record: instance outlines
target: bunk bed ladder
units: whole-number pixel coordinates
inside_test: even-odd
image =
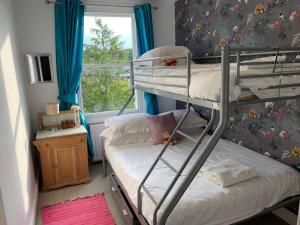
[[[212,110],[212,118],[198,139],[195,139],[187,134],[179,130],[180,127],[187,117],[190,111],[190,104],[188,104],[187,107],[186,111],[184,115],[173,132],[169,140],[166,144],[163,149],[158,156],[156,160],[139,186],[139,195],[142,188],[156,207],[154,215],[158,214],[156,213],[172,189],[181,175],[184,170],[192,157],[207,134],[208,132],[212,127],[214,123],[216,116],[216,110]],[[166,166],[167,166],[176,174],[175,176],[169,185],[165,193],[158,203],[157,201],[156,201],[147,188],[144,184],[159,161],[163,162]],[[163,155],[168,148],[169,145],[172,138],[176,133],[180,134],[188,139],[193,141],[195,144],[191,152],[190,152],[185,160],[181,166],[179,170],[175,169],[168,161],[163,158]],[[138,197],[138,201],[141,207],[141,198]],[[156,216],[155,217],[154,221],[156,221]]]
[[[172,133],[170,137],[159,154],[149,170],[148,171],[144,178],[139,186],[138,191],[138,212],[141,213],[141,208],[142,204],[141,199],[141,189],[143,189],[147,195],[148,195],[152,202],[156,205],[158,204],[156,200],[153,197],[144,184],[151,174],[153,170],[159,162],[161,162],[165,164],[168,168],[169,167],[177,176],[180,171],[179,171],[172,166],[167,160],[163,158],[163,156],[165,152],[168,148],[173,138],[176,134],[187,117],[190,112],[190,105],[188,102],[186,111],[185,113],[178,124]],[[193,138],[191,137],[190,137],[191,139]],[[179,132],[182,133],[184,132]]]
[[[197,150],[200,145],[207,134],[211,129],[215,121],[216,115],[216,109],[212,110],[212,117],[210,121],[199,137],[196,139],[181,131],[180,132],[180,128],[190,112],[190,104],[188,103],[186,111],[184,115],[176,127],[171,136],[149,170],[140,185],[138,189],[138,211],[141,215],[142,202],[141,193],[142,188],[144,192],[148,196],[155,206],[153,221],[156,225],[157,217],[157,213],[163,203],[168,196],[184,170]],[[159,161],[164,163],[168,167],[176,174],[175,177],[171,181],[166,191],[162,197],[158,202],[151,194],[145,185],[145,183],[151,174],[153,170]],[[175,169],[168,161],[163,158],[163,156],[167,149],[172,139],[177,133],[188,139],[194,142],[194,145],[191,151],[186,158],[182,164],[179,170]]]
[[[190,112],[190,104],[187,100],[187,108],[184,115],[176,127],[168,141],[165,145],[148,171],[138,188],[138,213],[142,215],[142,188],[144,192],[155,205],[155,209],[153,215],[153,225],[164,225],[169,215],[200,169],[214,148],[226,126],[227,121],[229,97],[229,56],[229,48],[227,48],[222,50],[223,57],[222,58],[222,86],[221,97],[220,120],[217,128],[204,147],[203,151],[197,160],[193,164],[186,177],[180,182],[179,186],[171,197],[162,213],[160,220],[158,221],[157,215],[159,210],[174,187],[182,173],[199,147],[205,137],[214,124],[216,117],[217,109],[212,109],[212,118],[200,136],[196,139],[183,132],[180,130],[181,126],[189,114]],[[177,174],[175,176],[171,181],[163,195],[159,200],[154,199],[150,192],[147,188],[145,184],[151,174],[158,163],[158,162],[162,162]],[[163,156],[169,145],[172,139],[177,134],[178,134],[188,139],[194,143],[194,146],[178,170],[177,170],[164,159]],[[188,62],[188,72],[190,77],[190,62]],[[190,79],[188,79],[188,87],[189,85]]]
[[[158,205],[157,201],[156,201],[148,190],[146,186],[144,185],[147,180],[158,163],[158,162],[162,162],[163,163],[168,167],[179,177],[180,169],[179,171],[170,164],[167,160],[163,158],[163,155],[168,148],[173,138],[176,134],[177,133],[185,137],[188,137],[188,139],[195,141],[192,137],[179,130],[181,126],[189,114],[191,105],[190,104],[187,99],[187,106],[185,114],[183,116],[172,133],[170,137],[157,157],[151,167],[148,171],[138,188],[138,213],[141,214],[142,212],[141,208],[142,208],[141,190],[143,189],[144,191],[149,197],[154,204],[154,205]],[[187,66],[187,93],[189,93],[190,78],[191,68],[191,54],[187,52],[187,62],[186,60]],[[134,83],[133,79],[134,73],[133,64],[131,64],[131,69],[132,79],[133,85]]]
[[[156,207],[154,211],[153,218],[154,224],[156,224],[157,219],[157,215],[158,211],[165,200],[166,199],[176,183],[184,170],[190,161],[196,151],[209,131],[210,131],[215,121],[216,115],[216,110],[212,110],[212,117],[210,121],[197,140],[184,133],[179,130],[178,130],[175,132],[181,134],[188,139],[193,141],[195,144],[192,150],[187,157],[180,168],[176,175],[171,182],[168,187],[166,191],[160,200],[158,204],[156,204]]]
[[[162,212],[161,217],[158,222],[157,215],[158,211],[174,187],[179,178],[207,134],[214,124],[216,118],[217,110],[215,109],[212,110],[212,118],[200,136],[196,139],[182,131],[180,129],[183,123],[189,115],[191,106],[189,102],[189,90],[191,75],[191,54],[187,53],[187,89],[188,97],[186,100],[187,106],[185,114],[183,116],[172,133],[170,137],[144,177],[138,188],[138,206],[137,208],[138,214],[142,215],[142,190],[149,198],[155,206],[155,209],[153,215],[153,225],[164,225],[168,217],[180,199],[181,197],[203,165],[221,136],[221,135],[225,128],[227,120],[229,100],[229,54],[230,50],[227,46],[222,49],[222,84],[221,97],[220,118],[219,123],[217,128],[204,147],[202,152],[197,160],[193,164],[186,177],[180,183],[178,188],[176,188],[175,192],[167,203],[166,207]],[[175,173],[175,177],[171,181],[165,192],[159,201],[155,199],[147,188],[145,184],[154,169],[159,162],[163,163]],[[194,146],[178,170],[171,165],[163,156],[176,134],[188,139],[194,143]],[[133,61],[131,61],[130,70],[130,77],[132,90],[131,94],[122,108],[117,115],[121,115],[133,98],[135,93],[134,78],[134,68]]]
[[[213,150],[219,140],[225,129],[227,124],[229,103],[229,85],[230,63],[229,58],[230,54],[230,50],[228,46],[223,47],[221,52],[222,56],[222,61],[221,63],[222,67],[221,90],[221,99],[220,97],[221,107],[219,113],[220,116],[217,128],[216,129],[205,145],[201,154],[198,158],[193,164],[187,175],[185,177],[180,183],[173,194],[170,199],[167,203],[158,221],[157,220],[157,214],[159,207],[156,207],[153,216],[154,221],[153,222],[154,225],[165,225],[166,221],[173,210],[199,171],[202,167]],[[216,110],[213,110],[213,118],[210,122],[214,122]],[[196,144],[194,148],[199,148]],[[207,125],[211,126],[212,124]],[[156,206],[160,206],[159,204]]]

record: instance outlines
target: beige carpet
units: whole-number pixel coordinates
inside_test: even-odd
[[[90,170],[91,182],[87,184],[78,185],[72,186],[67,187],[42,193],[41,191],[39,195],[38,215],[37,213],[36,225],[42,225],[41,214],[41,208],[44,206],[63,202],[67,200],[72,200],[77,198],[82,197],[93,195],[99,193],[105,193],[105,197],[108,203],[108,205],[112,213],[114,218],[117,225],[121,225],[125,224],[122,221],[121,216],[118,211],[117,206],[113,200],[110,192],[109,185],[109,179],[103,177],[102,168],[102,164],[97,163],[90,166]]]
[[[90,166],[90,175],[92,180],[90,183],[86,184],[79,185],[67,187],[42,193],[39,194],[39,199],[38,212],[36,221],[36,225],[42,225],[41,216],[41,208],[44,206],[63,202],[65,201],[96,194],[99,193],[105,193],[105,195],[108,205],[117,224],[118,225],[124,225],[121,215],[118,210],[117,206],[112,197],[110,192],[109,185],[109,181],[108,177],[104,178],[102,170],[102,164],[97,163]],[[273,214],[268,214],[253,220],[240,225],[288,225]]]

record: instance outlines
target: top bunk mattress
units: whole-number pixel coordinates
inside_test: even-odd
[[[221,139],[204,165],[206,167],[227,159],[233,159],[256,169],[257,177],[234,185],[226,188],[219,187],[199,174],[197,175],[171,214],[167,221],[167,225],[222,225],[231,224],[242,220],[252,216],[260,212],[265,208],[269,207],[289,197],[300,194],[300,176],[298,172],[292,168],[274,160],[228,141]],[[163,145],[137,144],[130,145],[116,146],[105,146],[106,155],[114,171],[124,187],[134,205],[137,206],[137,193],[138,187],[148,170],[161,150]],[[170,182],[171,179],[175,176],[174,172],[164,165],[159,163],[146,183],[147,188],[157,201],[161,198]],[[164,157],[170,163],[177,169],[181,166],[182,162],[188,154],[193,144],[187,140],[181,140],[178,145],[171,146]],[[143,214],[149,224],[153,224],[152,217],[155,206],[144,192],[142,195]],[[192,160],[195,161],[209,137],[205,138]],[[181,176],[179,180],[182,180],[190,167],[188,166]],[[157,218],[160,218],[160,210]],[[166,206],[162,204],[162,209]]]
[[[261,99],[265,99],[279,97],[295,96],[300,95],[300,87],[288,87],[277,89],[269,89],[269,87],[276,86],[294,84],[300,83],[298,75],[290,76],[280,76],[268,78],[264,77],[259,78],[258,75],[271,74],[275,72],[300,72],[300,63],[288,63],[283,66],[278,66],[274,72],[273,70],[273,65],[262,65],[240,66],[241,76],[248,76],[255,75],[256,78],[241,79],[237,82],[237,64],[230,64],[230,85],[229,98],[230,102],[237,101],[250,96],[255,96]],[[187,95],[187,67],[183,65],[177,65],[179,66],[159,67],[151,69],[142,68],[137,68],[134,70],[135,76],[135,84],[142,86],[146,88],[155,89],[181,95]],[[221,79],[221,64],[197,64],[191,63],[191,79],[189,89],[190,97],[215,101],[220,101]],[[249,91],[241,91],[246,89]]]

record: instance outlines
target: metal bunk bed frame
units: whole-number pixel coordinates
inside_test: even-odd
[[[147,59],[132,60],[130,66],[130,78],[132,89],[131,95],[117,115],[121,115],[133,98],[136,90],[140,90],[186,102],[187,104],[186,112],[176,127],[169,139],[145,176],[138,188],[138,207],[136,208],[129,198],[126,191],[122,186],[121,182],[119,182],[139,221],[143,225],[148,224],[142,213],[142,190],[151,200],[156,207],[153,214],[153,225],[165,225],[169,216],[207,159],[221,137],[226,128],[229,110],[229,106],[244,104],[249,104],[299,98],[300,96],[288,96],[280,97],[280,88],[285,87],[290,87],[291,85],[284,85],[269,87],[273,89],[279,89],[278,96],[274,98],[239,101],[231,103],[229,101],[230,68],[231,58],[235,56],[237,65],[237,82],[244,78],[240,73],[240,65],[264,64],[261,62],[253,63],[254,62],[245,63],[240,61],[241,56],[259,55],[254,53],[246,54],[242,52],[253,52],[276,53],[276,58],[274,65],[273,73],[269,74],[265,74],[261,77],[292,76],[296,76],[300,75],[300,71],[294,72],[284,72],[276,73],[275,68],[278,56],[280,52],[289,53],[294,53],[300,56],[300,48],[231,48],[228,46],[223,46],[221,52],[221,93],[219,102],[189,97],[189,88],[191,80],[191,62],[192,58],[190,52],[186,56],[172,57],[162,57]],[[160,60],[174,58],[179,59],[186,58],[187,62],[187,82],[185,87],[187,88],[187,96],[169,93],[164,91],[147,88],[140,85],[135,84],[135,63],[140,63],[144,61]],[[212,109],[212,118],[198,139],[196,139],[181,131],[180,128],[190,112],[191,103]],[[162,162],[172,170],[176,174],[161,199],[158,202],[151,194],[145,184],[158,162]],[[170,165],[167,160],[163,158],[163,154],[167,150],[172,138],[178,134],[194,142],[194,147],[183,163],[179,170]],[[219,113],[219,121],[217,127],[204,147],[200,156],[193,165],[183,180],[179,185],[167,203],[165,201],[168,196],[192,157],[211,128],[216,120]],[[259,215],[269,212],[284,206],[300,199],[300,195],[287,199],[269,208],[258,214]],[[159,219],[157,215],[163,203],[166,203],[166,207],[163,209]],[[105,151],[104,152],[104,158],[103,162],[105,174],[106,174]],[[292,87],[300,87],[300,83],[292,85]],[[250,77],[246,78],[260,78],[256,76]],[[230,55],[234,52],[237,55]],[[269,62],[265,64],[274,64]],[[154,69],[152,66],[150,69]]]

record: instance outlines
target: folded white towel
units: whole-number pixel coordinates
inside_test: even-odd
[[[201,172],[204,177],[214,182],[218,185],[223,187],[227,187],[232,185],[252,178],[256,176],[256,171],[252,168],[248,166],[232,160],[228,159],[216,164],[202,169]]]

